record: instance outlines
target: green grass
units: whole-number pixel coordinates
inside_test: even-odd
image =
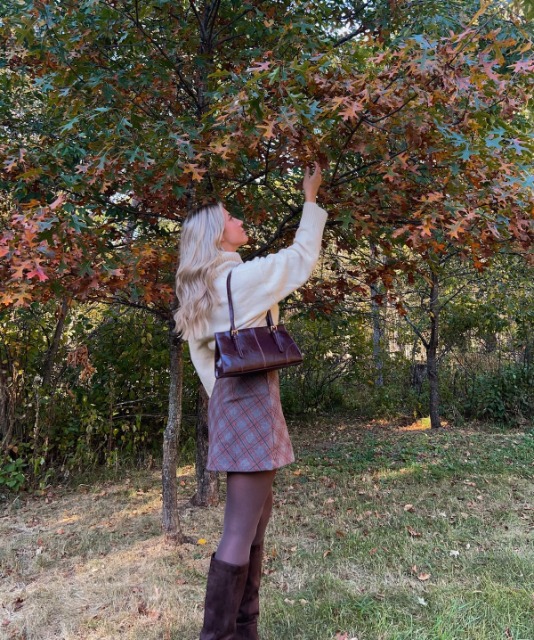
[[[278,472],[275,484],[275,507],[267,535],[262,595],[261,640],[534,640],[534,431],[507,431],[485,427],[412,431],[385,425],[367,425],[338,418],[291,426],[298,462]],[[201,623],[206,571],[220,534],[224,505],[210,509],[192,509],[186,501],[194,492],[194,468],[182,468],[179,489],[181,522],[185,534],[208,542],[172,548],[163,544],[160,527],[160,471],[131,470],[121,478],[103,478],[9,502],[0,519],[0,575],[0,601],[5,603],[0,620],[0,637],[15,640],[82,639],[197,640]]]
[[[295,573],[300,577],[268,593],[264,622],[264,640],[286,637],[307,640],[335,637],[336,633],[360,640],[495,640],[499,639],[534,640],[534,518],[533,514],[534,434],[452,430],[409,432],[373,429],[360,432],[349,428],[341,438],[332,431],[330,443],[319,447],[302,446],[296,477],[292,468],[277,480],[282,506],[277,510],[276,529],[269,537],[277,548],[277,536],[286,535],[298,548],[289,560],[274,560],[275,572]]]

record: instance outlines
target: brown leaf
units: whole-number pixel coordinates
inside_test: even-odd
[[[426,573],[421,573],[418,575],[418,579],[421,581],[426,581],[430,579],[431,575],[432,574]]]
[[[407,512],[414,512],[415,510],[414,506],[411,504],[406,504],[404,507],[404,511]]]
[[[148,609],[146,604],[144,601],[140,601],[138,604],[138,613],[142,615],[147,615],[148,613]]]
[[[410,526],[408,526],[407,529],[409,533],[412,537],[421,537],[422,535],[421,533],[416,531]]]

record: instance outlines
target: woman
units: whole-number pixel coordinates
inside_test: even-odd
[[[208,415],[209,437],[208,470],[227,471],[227,497],[222,538],[212,557],[208,576],[203,627],[199,640],[257,640],[258,598],[265,530],[272,511],[272,487],[276,469],[295,461],[280,403],[278,372],[272,371],[216,380],[214,374],[214,333],[228,330],[230,322],[226,288],[227,274],[232,270],[232,293],[237,329],[265,325],[265,314],[270,308],[274,322],[278,323],[278,302],[300,287],[310,276],[319,257],[322,235],[327,215],[315,202],[321,179],[321,169],[316,162],[313,175],[306,169],[303,184],[305,200],[301,221],[293,245],[276,253],[244,263],[236,250],[249,241],[241,221],[233,217],[220,203],[202,207],[189,214],[183,224],[180,248],[180,262],[176,277],[176,289],[180,307],[175,316],[177,329],[189,343],[192,361],[209,396]]]

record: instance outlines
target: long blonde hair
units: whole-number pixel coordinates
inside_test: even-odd
[[[174,315],[176,325],[175,329],[185,339],[201,337],[206,329],[210,312],[217,299],[213,286],[215,271],[222,250],[221,245],[225,223],[223,205],[219,202],[202,206],[190,212],[183,222],[180,241],[180,258],[176,276],[176,292],[180,305]]]

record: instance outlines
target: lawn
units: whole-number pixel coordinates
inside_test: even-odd
[[[488,427],[446,428],[438,431],[332,418],[290,425],[298,462],[280,471],[275,482],[276,504],[266,543],[261,622],[262,640],[534,640],[534,430],[504,431]],[[222,524],[223,506],[206,510],[189,506],[188,499],[194,492],[194,468],[180,468],[180,508],[182,527],[194,542],[175,548],[164,544],[160,527],[161,494],[159,469],[122,471],[120,476],[88,480],[3,502],[0,520],[0,639],[89,639],[196,640],[200,629],[206,573]]]

